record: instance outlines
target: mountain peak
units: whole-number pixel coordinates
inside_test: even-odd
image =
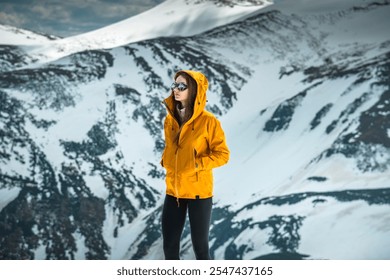
[[[168,0],[147,11],[127,19],[97,30],[47,43],[33,50],[30,55],[39,61],[44,62],[52,61],[71,54],[87,50],[100,49],[108,49],[140,41],[148,40],[160,37],[179,36],[193,36],[220,26],[234,22],[246,17],[273,3],[270,1],[243,1],[239,0],[233,1],[221,1],[223,0],[209,1],[196,0],[188,1]],[[231,6],[235,6],[233,10]]]

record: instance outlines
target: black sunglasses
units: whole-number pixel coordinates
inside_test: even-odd
[[[179,83],[174,82],[171,86],[171,90],[174,90],[176,87],[179,91],[183,91],[187,89],[188,87],[187,85],[181,82]]]

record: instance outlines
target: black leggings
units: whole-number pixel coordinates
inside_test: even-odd
[[[180,241],[185,222],[187,210],[188,209],[191,233],[191,237],[194,251],[197,260],[204,260],[211,259],[209,252],[209,232],[212,204],[212,198],[202,199],[180,199],[178,204],[175,197],[167,195],[165,198],[162,216],[163,247],[164,251],[165,259],[170,260],[178,260],[180,252]]]

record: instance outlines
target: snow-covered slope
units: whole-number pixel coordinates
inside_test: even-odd
[[[6,25],[0,25],[0,45],[39,45],[51,42],[53,40],[59,39],[60,38],[50,35],[46,35],[38,34],[29,30],[25,30]]]
[[[229,5],[224,1],[168,0],[147,11],[133,17],[97,30],[82,34],[66,38],[28,50],[32,56],[40,61],[47,62],[78,52],[86,50],[103,49],[107,49],[116,47],[135,42],[166,36],[191,36],[244,18],[273,3],[268,0],[246,1],[229,1]]]
[[[163,147],[162,124],[166,112],[160,101],[167,96],[173,73],[180,68],[199,69],[210,79],[207,108],[220,118],[231,150],[231,160],[228,165],[215,170],[215,196],[210,239],[212,254],[216,259],[389,259],[390,179],[390,98],[389,94],[390,38],[388,33],[390,5],[387,1],[331,1],[327,3],[312,0],[299,0],[290,5],[288,1],[278,1],[250,17],[193,36],[163,37],[131,43],[108,50],[85,50],[37,67],[23,60],[27,54],[19,47],[8,47],[1,61],[9,67],[0,73],[1,172],[0,179],[0,259],[44,258],[55,259],[163,259],[160,226],[160,217],[164,188],[164,170],[158,165]],[[187,227],[183,235],[183,259],[193,258],[189,232]],[[23,67],[14,66],[15,57],[24,62]]]

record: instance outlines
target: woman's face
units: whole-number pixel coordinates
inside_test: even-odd
[[[176,87],[173,90],[175,100],[181,102],[184,107],[187,103],[189,95],[189,91],[187,87],[185,90],[181,91]],[[188,86],[186,80],[183,76],[178,76],[175,81],[176,84],[182,83]]]

